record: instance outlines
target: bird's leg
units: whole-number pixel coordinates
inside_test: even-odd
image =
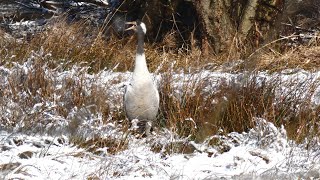
[[[132,120],[131,121],[131,126],[129,130],[133,132],[137,138],[139,138],[144,137],[149,135],[150,133],[151,124],[148,121],[144,120],[134,119]]]
[[[147,121],[145,127],[145,132],[146,136],[149,136],[150,134],[151,129],[152,125],[152,122],[151,121]]]
[[[131,125],[130,130],[135,131],[139,128],[139,124],[138,126],[139,120],[138,119],[134,119],[131,121]]]

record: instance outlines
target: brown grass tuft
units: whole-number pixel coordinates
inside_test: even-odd
[[[319,57],[320,59],[320,46],[299,46],[301,47],[294,48],[288,51],[283,54],[271,52],[263,54],[258,58],[257,62],[257,67],[259,70],[263,70],[278,71],[289,68],[299,68],[307,70],[318,70],[320,66]]]
[[[201,141],[215,134],[221,133],[240,132],[247,131],[256,126],[255,118],[264,118],[278,126],[284,125],[290,138],[294,139],[300,142],[307,136],[318,136],[317,130],[320,122],[319,113],[319,107],[314,108],[310,103],[313,87],[308,86],[310,82],[302,82],[301,87],[309,87],[309,88],[308,93],[301,89],[292,89],[288,92],[282,92],[283,94],[276,94],[280,87],[284,86],[287,88],[298,85],[294,82],[285,85],[281,83],[281,79],[274,79],[268,82],[252,74],[243,77],[241,82],[222,83],[211,91],[204,91],[204,89],[210,87],[210,79],[200,79],[192,75],[190,79],[183,79],[185,82],[181,88],[179,93],[176,93],[177,89],[173,87],[173,78],[171,73],[163,75],[160,88],[161,100],[160,119],[166,122],[166,126],[170,128],[175,132],[184,137],[191,137],[196,140]],[[304,99],[300,99],[297,95],[304,93],[309,95]],[[314,87],[318,87],[314,83]]]
[[[88,151],[98,155],[103,154],[114,154],[120,151],[122,151],[128,148],[128,143],[127,139],[121,139],[112,137],[108,137],[104,138],[100,136],[96,136],[96,137],[86,140],[81,138],[78,138],[78,139],[74,137],[72,138],[72,142],[80,147],[85,149]],[[100,149],[107,147],[106,151]]]

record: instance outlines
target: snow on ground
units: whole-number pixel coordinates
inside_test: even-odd
[[[182,139],[167,129],[158,130],[152,137],[137,139],[131,135],[128,136],[128,147],[114,154],[108,153],[108,149],[101,149],[99,154],[91,152],[71,143],[64,131],[56,131],[61,134],[57,136],[50,135],[30,134],[2,130],[5,126],[0,124],[0,167],[0,179],[85,179],[89,178],[114,179],[252,179],[305,179],[320,178],[320,157],[319,144],[307,150],[303,145],[298,145],[287,139],[286,133],[283,128],[278,128],[262,119],[256,118],[257,126],[246,133],[231,133],[227,136],[219,136],[211,137],[203,143],[199,144],[187,139]],[[80,109],[71,109],[66,119],[56,115],[55,107],[60,103],[66,103],[61,99],[66,98],[69,92],[65,92],[66,96],[62,97],[58,92],[66,90],[66,80],[71,79],[76,82],[82,82],[85,95],[90,95],[93,86],[100,86],[108,95],[109,99],[108,103],[111,108],[121,108],[121,102],[124,86],[129,77],[130,73],[120,73],[104,70],[96,74],[88,74],[86,68],[74,67],[68,70],[58,69],[50,69],[43,66],[45,78],[50,79],[55,89],[53,97],[46,102],[37,103],[29,109],[21,109],[18,102],[7,97],[2,104],[0,115],[9,125],[12,117],[26,118],[25,112],[31,115],[41,110],[43,122],[50,122],[46,125],[61,123],[62,127],[67,125],[73,117],[80,113]],[[312,91],[310,86],[319,80],[320,72],[309,72],[301,70],[287,70],[282,72],[270,74],[263,72],[259,72],[253,75],[246,72],[234,74],[234,73],[204,71],[193,74],[175,73],[171,81],[176,97],[180,94],[183,88],[189,87],[189,83],[205,83],[203,92],[214,92],[221,83],[238,85],[251,78],[255,78],[258,85],[263,82],[278,82],[277,91],[279,97],[288,95],[303,99],[307,93],[313,92],[311,101],[315,105],[319,105],[320,99],[320,86],[316,87]],[[0,66],[0,88],[1,92],[9,88],[12,82],[19,82],[29,77],[30,71],[34,71],[34,64],[30,61],[23,64],[14,64],[11,68]],[[123,132],[117,130],[114,124],[102,122],[100,114],[86,114],[82,125],[91,131],[100,133],[108,138],[118,138],[124,136]],[[169,143],[183,142],[193,147],[194,151],[184,154],[172,151],[171,153],[166,152],[164,147]],[[210,138],[218,138],[230,150],[221,152],[219,148],[210,144]],[[30,96],[29,92],[16,93],[15,98],[19,96],[23,98]],[[155,144],[163,148],[159,152],[154,150]],[[158,75],[154,78],[159,82],[163,75]],[[15,126],[24,127],[23,123]],[[191,94],[193,89],[188,89]]]
[[[80,177],[84,177],[90,173],[96,165],[97,162],[93,161],[90,156],[82,154],[83,150],[79,149],[68,144],[63,140],[59,142],[57,138],[44,136],[30,136],[19,134],[7,134],[2,131],[1,136],[2,147],[1,154],[1,177],[5,179],[12,179],[16,178],[29,179],[58,179],[62,178],[64,179]]]
[[[98,177],[102,179],[222,179],[305,179],[320,178],[319,174],[320,166],[320,158],[319,151],[309,151],[287,139],[285,130],[282,128],[277,128],[272,124],[267,122],[263,119],[257,119],[259,125],[247,133],[230,133],[224,141],[230,146],[230,150],[226,152],[220,153],[213,147],[205,143],[201,144],[192,143],[197,150],[192,153],[186,154],[175,153],[171,154],[158,153],[151,151],[151,144],[161,139],[167,141],[174,141],[179,139],[172,139],[172,132],[166,131],[162,131],[152,137],[141,139],[137,139],[130,136],[128,149],[114,154],[96,155],[75,146],[69,143],[66,136],[56,137],[18,134],[9,134],[1,130],[0,177],[4,179],[13,179],[17,178],[26,179],[82,179]]]

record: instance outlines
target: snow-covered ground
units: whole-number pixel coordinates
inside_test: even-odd
[[[57,115],[56,107],[67,102],[69,95],[67,82],[73,81],[75,85],[82,84],[83,95],[88,96],[92,93],[92,87],[100,87],[107,95],[109,108],[122,109],[121,102],[123,91],[123,86],[129,77],[129,73],[118,73],[108,70],[104,70],[96,74],[88,74],[86,68],[74,67],[69,70],[61,68],[51,69],[44,65],[40,68],[43,72],[44,79],[48,79],[54,94],[47,99],[41,99],[43,91],[40,89],[33,94],[17,84],[21,91],[10,94],[8,89],[15,90],[12,86],[16,83],[23,83],[39,70],[31,60],[23,64],[14,64],[9,67],[0,66],[1,117],[6,124],[0,124],[0,179],[161,179],[315,179],[320,178],[320,150],[316,140],[312,147],[306,148],[307,142],[299,145],[288,139],[284,128],[277,128],[272,124],[263,119],[255,118],[256,127],[245,133],[231,133],[226,136],[214,136],[199,144],[187,138],[181,138],[166,128],[155,131],[153,136],[140,139],[119,130],[110,117],[110,122],[102,122],[102,114],[85,114],[82,109],[72,108],[66,118]],[[232,84],[236,85],[255,77],[258,86],[260,82],[278,82],[277,90],[278,98],[287,94],[301,100],[308,94],[312,93],[311,103],[316,106],[320,104],[320,86],[310,89],[319,80],[320,72],[309,72],[301,70],[288,70],[277,73],[269,74],[265,72],[259,72],[253,75],[247,72],[234,74],[234,73],[202,71],[198,73],[189,74],[179,73],[173,74],[172,83],[174,90],[174,95],[178,96],[184,87],[188,87],[188,83],[205,82],[204,92],[214,92],[220,83]],[[64,128],[77,116],[83,112],[80,131],[88,135],[97,133],[106,138],[122,139],[126,136],[127,148],[110,154],[108,147],[102,148],[95,152],[80,147],[72,143]],[[46,129],[42,129],[41,134],[36,131],[23,131],[25,124],[22,120],[33,116],[37,118],[42,127],[50,129],[54,128],[61,129],[47,134]],[[38,103],[29,108],[20,107],[23,100],[32,97],[36,98]],[[184,154],[173,150],[174,146],[178,146],[182,143],[189,147],[192,151]],[[210,139],[218,139],[226,150],[221,151],[221,147],[211,144]],[[6,129],[6,125],[12,125],[13,118],[16,122],[13,128]],[[163,76],[158,75],[154,78],[159,82]],[[24,86],[33,86],[28,83]]]
[[[142,139],[137,139],[130,136],[129,139],[128,149],[114,154],[105,153],[100,155],[93,154],[84,149],[79,148],[69,143],[67,137],[62,136],[58,137],[18,134],[20,133],[9,134],[3,131],[1,133],[1,145],[0,160],[1,178],[8,179],[85,179],[89,178],[112,179],[224,179],[314,179],[320,178],[320,159],[319,148],[307,151],[304,148],[287,139],[285,130],[282,128],[278,129],[273,124],[269,123],[262,119],[257,119],[258,125],[247,133],[231,133],[227,136],[220,139],[231,149],[226,152],[220,153],[206,142],[199,144],[193,142],[189,142],[196,150],[192,153],[186,154],[176,153],[168,154],[152,151],[152,146],[156,143],[170,143],[180,140],[171,132],[163,130],[158,134],[148,138]]]

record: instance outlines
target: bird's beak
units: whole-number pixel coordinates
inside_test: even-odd
[[[124,30],[126,31],[131,30],[135,30],[137,25],[136,22],[126,22],[125,24],[129,25],[133,25],[132,26]]]

